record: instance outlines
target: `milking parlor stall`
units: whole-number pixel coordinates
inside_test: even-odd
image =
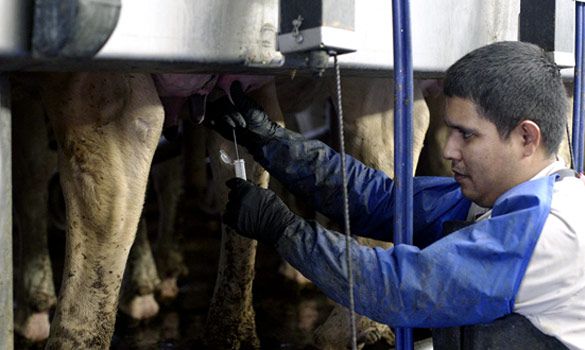
[[[286,279],[277,272],[280,260],[264,247],[258,246],[253,302],[241,307],[252,287],[229,287],[242,265],[252,269],[245,285],[251,286],[257,245],[246,241],[245,262],[235,261],[236,244],[220,225],[221,198],[218,210],[209,216],[176,214],[182,217],[184,258],[191,277],[175,276],[175,302],[162,302],[160,291],[139,305],[153,305],[155,311],[136,316],[137,304],[120,300],[120,308],[126,311],[114,328],[115,309],[127,255],[139,225],[142,202],[131,204],[147,195],[143,213],[149,228],[143,241],[157,247],[157,220],[164,220],[151,196],[156,191],[160,209],[165,179],[147,186],[149,160],[143,165],[141,155],[149,159],[155,151],[177,139],[167,133],[158,138],[171,113],[180,114],[170,95],[160,94],[166,78],[186,77],[198,87],[179,86],[178,93],[189,101],[192,124],[204,130],[205,103],[217,98],[230,81],[292,81],[305,79],[315,85],[324,79],[333,81],[328,108],[312,108],[293,115],[301,132],[315,136],[328,134],[334,148],[345,153],[343,126],[344,78],[387,79],[393,92],[393,149],[388,150],[396,181],[394,243],[412,243],[412,178],[414,173],[413,136],[418,125],[413,125],[413,85],[440,80],[448,67],[467,52],[493,42],[509,40],[529,41],[543,47],[561,68],[567,84],[574,82],[574,113],[571,136],[575,170],[583,171],[582,73],[583,2],[570,0],[392,0],[0,0],[0,349],[43,346],[47,340],[49,316],[52,324],[48,348],[218,348],[314,349],[313,332],[335,306],[313,286]],[[106,178],[120,176],[110,163],[95,165],[103,171],[94,178],[122,186],[112,192],[100,192],[100,186],[85,187],[87,179],[79,179],[60,148],[58,169],[69,212],[64,217],[65,238],[59,240],[64,261],[53,265],[65,269],[59,300],[43,313],[36,326],[15,320],[21,305],[15,281],[22,278],[12,260],[28,241],[18,243],[16,231],[28,226],[13,217],[13,209],[24,194],[15,189],[20,177],[14,169],[20,160],[16,154],[17,107],[13,100],[20,94],[10,83],[16,78],[35,86],[36,76],[89,73],[95,80],[97,110],[126,112],[121,119],[143,112],[143,104],[157,102],[156,118],[136,119],[155,135],[152,143],[145,132],[144,149],[127,146],[137,131],[125,124],[111,132],[98,120],[95,129],[97,136],[75,127],[77,119],[51,117],[59,104],[45,96],[59,98],[60,90],[43,93],[43,101],[49,113],[39,120],[51,119],[58,147],[70,136],[77,141],[93,139],[96,145],[114,138],[117,147],[122,180]],[[343,347],[356,348],[432,348],[430,340],[410,329],[393,329],[392,340],[380,336],[364,340],[363,320],[352,311],[339,313],[336,329],[345,338]],[[204,159],[221,159],[223,178],[213,166],[206,165],[206,194],[213,196],[213,176],[227,179],[237,175],[261,183],[257,166],[230,142],[218,150],[202,143]],[[128,235],[102,233],[96,245],[81,248],[96,226],[121,229],[107,220],[129,221]],[[193,275],[202,270],[213,270],[204,300],[188,301],[199,281]],[[83,105],[94,96],[81,93],[63,96],[65,106]],[[134,77],[127,90],[105,91],[119,85],[102,83],[123,75]],[[122,198],[125,206],[116,206],[105,219],[99,215],[108,209],[102,197]],[[22,328],[42,328],[46,334],[22,341]],[[195,144],[193,135],[175,127],[184,144]],[[159,97],[135,93],[153,85],[154,78]],[[193,209],[200,200],[184,192],[185,207]],[[256,310],[232,318],[223,308]],[[201,245],[207,245],[207,261],[196,260]],[[152,334],[173,326],[175,330],[153,340]],[[84,326],[90,336],[70,335]],[[84,313],[74,311],[87,305],[100,305]],[[337,227],[340,232],[350,235],[348,224]],[[137,76],[146,77],[142,85],[136,85]],[[295,93],[285,102],[295,106]],[[91,148],[83,160],[91,163]],[[108,255],[104,246],[117,247]],[[234,288],[245,290],[227,297]],[[128,342],[128,333],[140,339]],[[38,210],[46,210],[48,203],[42,203]],[[89,232],[75,227],[80,222]],[[81,264],[77,258],[96,263]],[[209,230],[210,234],[186,231]],[[353,290],[349,278],[348,293]]]

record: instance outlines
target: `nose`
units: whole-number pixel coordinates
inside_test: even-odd
[[[445,144],[442,151],[442,156],[447,160],[453,161],[454,160],[460,160],[460,155],[461,157],[460,150],[455,136],[454,138],[454,131],[450,130]]]

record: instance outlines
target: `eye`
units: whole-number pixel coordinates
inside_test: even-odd
[[[468,140],[474,136],[476,136],[476,131],[474,130],[461,127],[457,126],[449,126],[450,133],[448,134],[452,135],[456,135],[455,134],[463,140]]]
[[[464,140],[466,140],[472,137],[473,135],[474,137],[474,133],[470,131],[468,131],[460,130],[460,132]]]

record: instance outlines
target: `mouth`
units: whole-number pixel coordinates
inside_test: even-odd
[[[457,182],[461,182],[464,179],[469,177],[469,176],[462,173],[456,170],[452,169],[453,175],[454,173],[454,178]]]

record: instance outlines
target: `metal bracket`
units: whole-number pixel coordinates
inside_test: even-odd
[[[357,51],[357,41],[355,37],[355,0],[280,0],[280,27],[278,39],[278,50],[284,54],[296,52],[308,52],[314,50],[333,50],[339,54]]]
[[[300,28],[304,19],[300,14],[297,18],[292,21],[293,28],[292,33],[292,35],[296,42],[300,44],[304,41],[304,37],[303,36],[300,32]]]
[[[543,48],[560,68],[574,67],[574,57],[573,53],[574,45],[574,26],[575,6],[572,2],[566,1],[530,0],[521,0],[521,4],[519,20],[519,40],[533,43]]]

